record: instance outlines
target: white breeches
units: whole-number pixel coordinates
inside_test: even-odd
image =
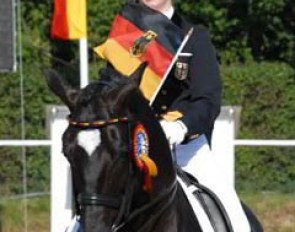
[[[231,221],[233,228],[235,232],[250,232],[251,230],[247,219],[245,214],[243,210],[239,199],[233,186],[228,185],[225,177],[221,166],[217,164],[214,156],[209,147],[206,137],[203,135],[196,139],[191,141],[187,144],[181,145],[176,145],[176,161],[178,165],[182,167],[182,169],[196,177],[199,182],[213,191],[219,198],[223,204]]]

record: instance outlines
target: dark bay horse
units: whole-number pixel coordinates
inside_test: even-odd
[[[91,232],[125,231],[132,232],[171,232],[175,231],[192,232],[201,231],[198,222],[183,195],[181,188],[177,188],[175,168],[171,157],[169,145],[158,121],[155,117],[138,87],[145,65],[142,65],[130,78],[121,75],[111,68],[101,70],[100,81],[92,83],[82,90],[75,90],[64,85],[56,72],[48,69],[45,73],[49,87],[70,109],[69,125],[63,136],[63,151],[70,164],[72,172],[74,185],[74,191],[77,207],[76,212],[80,214],[82,231]],[[140,150],[142,146],[148,146],[148,160],[144,163],[147,168],[139,168],[137,156],[131,153],[136,149]],[[134,138],[134,131],[138,126],[144,129],[143,134],[148,138],[148,144],[141,144],[140,139]],[[156,168],[157,176],[152,178],[149,173]],[[94,145],[87,147],[83,143],[94,142]],[[139,146],[134,148],[137,139]]]
[[[169,145],[158,121],[138,87],[146,64],[142,64],[130,77],[123,76],[110,67],[103,69],[100,73],[100,79],[81,90],[76,90],[64,85],[61,78],[54,70],[47,70],[45,74],[49,87],[68,107],[70,111],[69,120],[69,125],[63,135],[63,151],[70,164],[73,177],[76,214],[80,215],[81,231],[90,232],[109,232],[113,231],[128,232],[197,232],[202,230],[198,221],[176,179],[176,171]]]

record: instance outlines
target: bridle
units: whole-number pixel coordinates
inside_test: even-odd
[[[77,216],[81,216],[82,209],[86,206],[102,206],[118,210],[118,214],[112,226],[112,232],[118,231],[131,221],[144,213],[154,207],[157,209],[156,215],[147,221],[138,232],[145,231],[150,226],[148,222],[152,222],[153,223],[172,202],[176,194],[177,186],[176,181],[167,189],[149,203],[130,212],[136,182],[135,178],[131,178],[134,174],[134,165],[132,165],[133,159],[129,158],[128,176],[125,191],[123,196],[110,196],[106,194],[98,193],[78,193],[75,185],[75,181],[73,177],[73,183],[76,211]],[[122,123],[127,125],[128,137],[128,146],[127,153],[134,149],[132,142],[132,130],[138,122],[134,121],[127,117],[111,118],[104,120],[98,120],[90,122],[86,121],[76,121],[71,118],[71,114],[68,117],[69,126],[84,130],[87,129],[99,129],[107,127],[111,125]],[[110,92],[115,87],[107,81],[100,80],[97,84],[101,86],[106,86]],[[161,201],[165,201],[164,205],[158,206]],[[129,153],[127,157],[131,157]]]
[[[75,187],[75,182],[73,177],[74,192],[76,207],[76,214],[81,216],[81,210],[86,206],[102,206],[114,209],[119,211],[114,223],[113,222],[112,230],[113,232],[118,231],[122,228],[129,222],[142,214],[153,207],[159,205],[157,204],[165,200],[166,202],[164,206],[161,206],[154,217],[151,217],[151,221],[160,216],[165,209],[171,204],[176,194],[177,185],[176,182],[172,184],[170,188],[169,188],[149,203],[137,209],[130,213],[130,211],[132,200],[135,182],[135,178],[131,178],[134,174],[133,165],[129,164],[128,175],[125,192],[123,196],[110,196],[106,194],[96,193],[78,193]],[[113,118],[105,120],[99,120],[91,122],[83,122],[72,120],[70,115],[68,119],[70,126],[75,127],[81,129],[101,129],[101,128],[120,123],[126,123],[128,127],[128,131],[129,143],[130,149],[132,149],[131,136],[131,131],[132,127],[135,123],[127,117],[117,118]],[[140,231],[145,231],[144,228],[148,226],[143,226]],[[131,163],[133,161],[130,159],[129,163]],[[167,197],[170,195],[170,198]]]
[[[122,211],[122,206],[125,199],[120,196],[110,196],[105,194],[91,193],[78,193],[77,189],[75,185],[75,181],[73,177],[73,185],[76,209],[76,214],[81,216],[82,207],[91,205],[98,206],[103,206],[115,209]],[[81,129],[81,130],[92,129],[99,129],[110,126],[115,124],[122,123],[127,124],[128,128],[128,133],[129,133],[128,137],[130,137],[131,123],[132,122],[128,117],[112,118],[107,119],[103,120],[87,121],[77,121],[72,119],[71,115],[68,115],[69,126]],[[113,85],[107,81],[100,80],[96,84],[99,86],[106,86],[110,92],[113,88],[118,87]]]
[[[81,209],[83,206],[90,205],[103,206],[116,209],[120,209],[123,200],[122,197],[118,196],[110,196],[105,194],[91,193],[77,193],[75,197],[76,203],[76,213],[80,215],[81,213]],[[70,115],[68,117],[69,126],[70,126],[84,130],[87,129],[99,129],[112,125],[120,123],[126,123],[128,127],[128,133],[130,133],[130,130],[131,122],[128,117],[116,118],[112,118],[105,120],[98,120],[90,122],[80,121],[76,121],[72,119]],[[76,189],[75,186],[74,179],[73,181],[74,185],[74,189]]]

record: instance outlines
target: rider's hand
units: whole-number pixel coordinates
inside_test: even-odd
[[[177,145],[183,142],[183,141],[188,130],[184,123],[183,122],[179,120],[171,122],[170,121],[162,120],[161,119],[160,123],[165,134],[167,138],[167,139],[171,145]]]

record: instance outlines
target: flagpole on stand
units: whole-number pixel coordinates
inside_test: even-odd
[[[88,48],[87,44],[88,44],[86,36],[85,38],[81,38],[79,41],[80,59],[80,87],[82,88],[88,85],[89,80],[88,79]]]

